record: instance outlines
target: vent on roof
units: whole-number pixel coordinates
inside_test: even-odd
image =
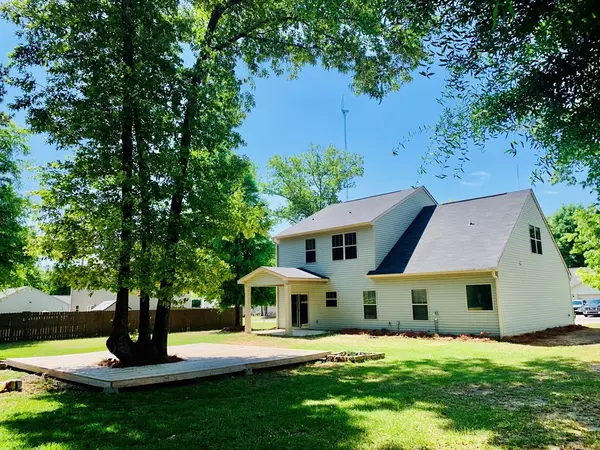
[[[469,224],[467,225],[471,226],[473,226],[476,224],[471,220],[469,220]]]

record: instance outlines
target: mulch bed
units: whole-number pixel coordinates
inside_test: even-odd
[[[515,336],[505,337],[502,341],[521,344],[527,344],[537,340],[544,339],[553,338],[564,334],[587,329],[587,328],[581,325],[569,325],[567,326],[552,328],[535,332],[527,333]]]
[[[148,365],[155,365],[153,364],[144,364],[130,365],[126,365],[122,363],[117,359],[113,358],[109,358],[99,362],[98,366],[102,367],[117,368],[136,367]],[[169,355],[166,360],[161,363],[172,363],[184,361],[186,360],[175,355]]]
[[[587,327],[580,325],[568,325],[515,336],[511,336],[502,338],[491,336],[485,332],[475,335],[463,334],[457,335],[441,334],[433,333],[421,330],[417,332],[413,331],[397,332],[383,329],[377,330],[349,329],[340,330],[339,334],[360,335],[365,335],[373,337],[387,336],[391,337],[412,338],[432,339],[441,340],[459,340],[498,341],[524,345],[543,346],[562,346],[579,345],[600,344],[600,329]]]
[[[566,346],[581,345],[600,344],[600,329],[587,327],[580,325],[568,325],[520,335],[507,337],[501,340],[504,342],[508,342],[517,344],[537,346]]]
[[[413,338],[440,339],[448,340],[449,339],[458,339],[462,340],[479,339],[489,340],[494,338],[485,332],[475,335],[464,334],[456,335],[432,333],[427,331],[421,330],[415,332],[411,330],[402,332],[398,332],[384,329],[373,330],[357,329],[344,329],[336,332],[340,334],[355,335],[365,335],[373,337],[388,336],[392,337]]]

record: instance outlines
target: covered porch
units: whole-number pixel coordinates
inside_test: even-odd
[[[268,267],[262,266],[238,280],[238,283],[244,285],[245,297],[245,332],[251,333],[252,329],[251,305],[252,287],[273,287],[277,288],[277,320],[278,326],[281,326],[281,321],[279,315],[280,308],[282,310],[283,320],[283,334],[287,336],[292,336],[293,327],[292,316],[292,286],[304,286],[314,284],[324,284],[330,281],[328,278],[304,269],[284,267]]]

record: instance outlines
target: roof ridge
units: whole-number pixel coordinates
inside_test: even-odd
[[[514,191],[510,191],[484,196],[476,197],[460,200],[452,201],[441,203],[441,205],[447,205],[472,201],[496,197],[523,192],[531,191],[530,187],[529,189],[525,189]]]
[[[357,201],[373,198],[381,196],[393,194],[398,193],[403,191],[414,190],[415,190],[422,186],[418,186],[420,187],[414,187],[387,192],[386,193],[376,194],[369,196],[359,198],[351,200],[348,200],[344,202],[341,202],[341,204],[345,204]]]

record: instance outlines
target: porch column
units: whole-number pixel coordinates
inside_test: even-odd
[[[292,336],[292,321],[291,298],[291,289],[289,284],[284,284],[284,300],[283,298],[284,306],[284,318],[285,336]]]
[[[251,323],[251,286],[246,284],[244,285],[245,299],[245,332],[250,334],[252,330]]]

